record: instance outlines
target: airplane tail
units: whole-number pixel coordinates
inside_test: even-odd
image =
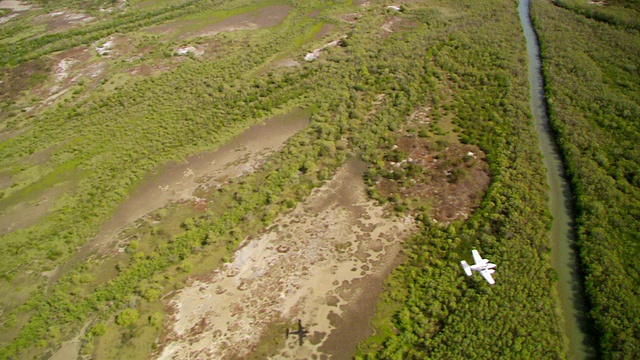
[[[462,259],[461,264],[465,272],[468,276],[472,276],[472,272],[471,268],[465,260],[463,260]]]

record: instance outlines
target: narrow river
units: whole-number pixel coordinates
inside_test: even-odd
[[[588,320],[585,313],[584,291],[579,272],[578,253],[574,250],[575,234],[571,194],[571,190],[566,180],[562,160],[550,129],[544,100],[544,90],[541,69],[541,62],[537,37],[532,24],[529,11],[530,5],[530,0],[520,0],[518,8],[527,46],[530,90],[530,106],[534,117],[535,125],[547,172],[547,180],[550,190],[550,208],[553,218],[550,240],[552,245],[552,261],[558,277],[557,288],[563,319],[563,331],[569,341],[568,359],[590,359],[595,357],[594,339],[591,338]]]

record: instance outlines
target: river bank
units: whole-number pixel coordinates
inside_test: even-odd
[[[567,351],[569,359],[586,359],[595,357],[594,343],[589,333],[588,321],[586,317],[585,296],[581,277],[579,271],[579,261],[575,246],[574,210],[573,210],[571,189],[566,179],[563,162],[549,126],[545,102],[540,53],[537,37],[534,30],[529,12],[530,0],[521,0],[518,9],[527,45],[530,91],[530,107],[534,118],[536,131],[538,135],[540,147],[544,157],[544,163],[547,170],[547,179],[550,199],[549,204],[553,219],[552,227],[549,234],[552,251],[552,265],[557,274],[558,280],[556,286],[563,323],[562,329],[569,342],[569,346]]]

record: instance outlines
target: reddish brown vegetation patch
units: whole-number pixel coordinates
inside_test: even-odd
[[[490,180],[484,158],[484,154],[476,146],[459,144],[433,143],[427,139],[406,136],[399,139],[397,149],[406,154],[406,158],[398,162],[390,162],[388,167],[389,175],[381,179],[378,185],[380,195],[392,199],[396,197],[403,199],[415,199],[425,201],[432,219],[442,223],[448,223],[462,218],[466,218],[479,203]]]
[[[51,60],[44,58],[40,58],[17,66],[13,68],[4,68],[0,80],[0,102],[5,103],[11,103],[19,96],[21,92],[38,85],[46,80],[53,64]],[[4,119],[7,113],[2,112],[0,119]]]
[[[371,177],[376,181],[376,190],[381,198],[391,201],[398,211],[408,207],[412,210],[428,211],[431,219],[439,223],[449,223],[456,220],[467,218],[479,204],[490,181],[488,169],[485,159],[485,154],[475,145],[461,144],[455,137],[452,141],[452,136],[434,135],[427,130],[430,121],[426,117],[415,127],[409,126],[409,130],[403,130],[397,139],[394,146],[387,155],[384,167]]]
[[[394,16],[385,22],[382,26],[382,31],[380,35],[382,37],[388,36],[390,34],[396,32],[400,32],[408,30],[417,26],[417,22],[412,20],[400,17]]]

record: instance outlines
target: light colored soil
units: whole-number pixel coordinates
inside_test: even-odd
[[[288,59],[283,59],[274,63],[273,66],[274,68],[279,67],[296,67],[300,66],[300,63],[293,59],[287,58]]]
[[[5,23],[12,19],[13,18],[17,17],[19,15],[14,13],[15,14],[11,14],[1,17],[0,18],[0,25]]]
[[[108,57],[119,60],[123,58],[126,62],[128,59],[144,57],[152,48],[148,46],[141,49],[136,47],[139,41],[135,38],[127,34],[115,34],[102,39],[93,44],[94,49],[98,55]]]
[[[190,46],[186,46],[184,47],[178,48],[175,53],[175,54],[180,55],[184,55],[193,54],[196,56],[200,56],[204,54],[204,50],[203,50],[198,47]]]
[[[142,77],[150,76],[154,74],[155,71],[160,72],[168,70],[168,68],[164,68],[156,66],[157,67],[153,67],[145,63],[129,68],[127,71],[131,76],[144,76]]]
[[[316,190],[290,213],[278,218],[270,229],[256,239],[247,239],[231,263],[207,277],[195,280],[176,295],[171,304],[174,310],[168,335],[164,340],[158,359],[234,359],[249,356],[269,326],[280,323],[289,323],[299,319],[310,332],[307,340],[300,346],[296,337],[287,338],[286,346],[275,354],[275,358],[289,358],[308,359],[318,356],[336,355],[339,350],[345,355],[355,350],[356,343],[372,333],[368,320],[373,308],[371,296],[381,289],[382,279],[397,258],[401,242],[416,227],[410,218],[397,219],[385,216],[384,211],[367,198],[362,177],[365,165],[352,159],[327,184]],[[357,316],[362,304],[366,309],[364,316]],[[335,336],[348,334],[352,331],[358,336]]]
[[[107,70],[108,66],[105,61],[91,62],[92,55],[90,49],[85,46],[79,46],[52,56],[56,63],[52,64],[49,75],[50,81],[45,82],[31,90],[33,95],[43,98],[45,100],[31,104],[30,110],[36,110],[54,103],[71,89],[82,77],[91,82],[86,85],[97,82]]]
[[[358,22],[362,14],[358,13],[346,13],[338,16],[336,17],[339,19],[345,22],[350,24],[354,24]]]
[[[294,59],[290,58],[284,58],[280,59],[274,61],[270,63],[266,63],[261,69],[256,72],[256,76],[258,76],[266,74],[273,70],[280,68],[290,68],[292,69],[300,67],[302,65]]]
[[[338,39],[326,44],[325,45],[310,52],[306,54],[305,55],[304,60],[307,61],[312,61],[318,58],[323,50],[329,47],[335,46],[339,44],[340,43],[340,39]]]
[[[397,19],[393,18],[389,20],[382,25],[382,29],[387,32],[390,33],[394,32],[393,26],[396,20]]]
[[[32,5],[30,5],[24,2],[12,0],[3,0],[1,1],[0,2],[0,8],[7,9],[9,9],[13,11],[24,11],[28,10],[32,8]]]

